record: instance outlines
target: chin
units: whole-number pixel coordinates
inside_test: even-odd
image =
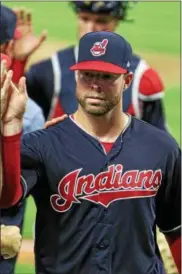
[[[86,112],[94,116],[101,116],[105,115],[108,111],[108,110],[102,108],[96,107],[87,107],[85,110]]]

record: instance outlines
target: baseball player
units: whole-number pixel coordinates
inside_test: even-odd
[[[23,74],[24,76],[24,69],[29,56],[43,41],[43,36],[36,38],[32,36],[33,40],[29,38],[28,29],[28,13],[27,15],[26,22],[23,22],[21,15],[22,11],[17,11],[17,15],[10,9],[3,5],[1,5],[1,9],[0,11],[1,15],[0,34],[1,32],[0,47],[1,53],[5,53],[9,55],[12,59],[8,66],[14,72],[12,80],[16,85]],[[25,211],[25,203],[23,202],[17,206],[10,208],[6,210],[1,210],[1,219],[0,223],[2,224],[4,228],[2,232],[1,238],[6,240],[7,237],[5,232],[8,229],[7,233],[9,233],[8,240],[11,244],[10,234],[13,229],[19,236],[20,230],[22,231],[24,213]],[[23,133],[30,132],[42,128],[44,124],[44,119],[42,111],[38,105],[33,101],[29,98],[27,102],[26,111],[23,118]],[[4,248],[2,248],[0,253],[3,257],[0,258],[0,273],[4,273],[9,274],[14,273],[16,258],[12,258],[18,253],[13,251],[12,256],[7,256],[6,251],[10,252],[6,248],[7,244],[5,241]],[[32,42],[27,45],[27,40]],[[14,250],[17,251],[19,246]],[[11,237],[14,237],[13,233]],[[12,243],[13,246],[13,240]]]
[[[60,116],[65,113],[68,114],[72,113],[77,110],[78,106],[75,93],[76,84],[74,71],[69,71],[69,67],[77,62],[78,54],[78,46],[76,45],[57,52],[50,58],[33,65],[26,76],[27,78],[27,87],[29,96],[39,104],[43,110],[46,120],[49,119]],[[162,129],[165,129],[165,117],[162,99],[164,95],[164,86],[157,72],[147,64],[145,60],[137,55],[133,54],[131,61],[131,70],[134,74],[133,82],[125,92],[123,96],[123,110],[128,113],[144,120]],[[78,39],[88,32],[106,30],[115,31],[120,22],[127,20],[127,12],[131,1],[72,1],[71,5],[77,15],[78,35]]]
[[[0,97],[1,100],[0,109],[1,110],[0,115],[1,121],[2,119],[4,114],[6,110],[6,108],[7,94],[5,92],[7,81],[5,81],[5,70],[9,70],[8,69],[11,65],[11,58],[10,58],[6,55],[5,54],[1,54],[0,57],[1,64],[0,67],[1,71],[0,80],[0,86],[1,90]],[[2,152],[0,155],[0,195],[1,197],[2,185],[2,175],[3,177],[2,170],[2,157],[1,159]]]
[[[1,237],[0,246],[0,254],[4,257],[2,258],[9,259],[15,257],[19,251],[20,250],[21,242],[22,237],[21,236],[19,227],[15,226],[7,225],[9,226],[1,225],[0,228],[0,239]],[[7,105],[6,103],[8,99],[8,95],[6,92],[7,87],[9,83],[8,79],[7,79],[5,70],[9,70],[8,69],[11,65],[11,60],[7,55],[1,54],[0,58],[1,60],[1,102],[0,107],[1,111],[0,115],[1,119],[2,120],[4,113],[5,115]],[[1,198],[2,184],[3,179],[2,168],[2,152],[0,155],[0,196]],[[2,272],[0,273],[4,273],[6,272]]]
[[[155,232],[156,223],[166,236],[168,240],[177,266],[180,272],[180,158],[181,152],[176,142],[169,134],[154,127],[123,112],[121,99],[125,89],[129,86],[132,80],[131,66],[132,50],[130,45],[123,37],[111,32],[92,32],[85,35],[80,39],[78,62],[69,69],[76,71],[76,95],[78,102],[78,110],[62,122],[48,128],[23,136],[21,144],[21,180],[20,176],[20,142],[23,105],[18,108],[11,117],[11,122],[7,122],[6,117],[10,117],[13,109],[8,107],[2,122],[6,133],[3,138],[3,147],[7,156],[10,149],[13,153],[14,170],[10,169],[12,157],[3,157],[3,162],[6,173],[4,183],[8,189],[16,189],[15,202],[26,196],[32,188],[36,188],[36,201],[37,209],[35,239],[35,251],[36,273],[62,274],[109,273],[107,274],[165,273],[163,265],[157,251]],[[16,108],[19,98],[26,98],[26,88],[24,84],[22,91],[10,98],[10,104]],[[7,199],[11,192],[6,191]],[[13,181],[11,175],[14,171]]]

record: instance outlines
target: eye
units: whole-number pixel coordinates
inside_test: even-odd
[[[98,18],[96,21],[96,23],[100,24],[104,24],[103,25],[108,23],[108,20],[104,18]]]
[[[112,80],[113,78],[113,76],[109,74],[103,74],[103,77],[102,75],[103,80]]]
[[[85,21],[83,22],[88,22],[89,20],[90,19],[86,16],[80,16],[80,20]]]
[[[93,73],[89,72],[84,72],[84,76],[88,78],[92,78],[93,77]]]

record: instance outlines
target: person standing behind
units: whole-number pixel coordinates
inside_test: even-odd
[[[78,106],[75,93],[76,86],[75,73],[69,70],[69,67],[77,62],[78,54],[78,46],[74,45],[60,50],[53,54],[52,57],[32,65],[30,69],[26,75],[27,79],[27,88],[29,96],[40,105],[44,113],[46,120],[54,118],[62,115],[65,113],[70,114],[76,111]],[[163,101],[164,91],[164,85],[159,75],[155,69],[151,68],[143,58],[133,53],[131,61],[131,69],[134,74],[134,78],[132,83],[125,91],[123,97],[123,110],[128,113],[149,123],[161,129],[166,130],[166,125]],[[71,1],[70,6],[76,14],[77,34],[78,41],[84,34],[95,31],[102,31],[106,30],[111,31],[116,31],[119,24],[127,20],[127,15],[131,2],[132,1]]]
[[[39,38],[35,39],[34,37],[34,43],[32,43],[28,36],[28,32],[26,34],[22,31],[28,28],[28,13],[27,16],[26,22],[21,20],[21,10],[16,14],[10,9],[3,5],[1,5],[1,11],[0,9],[1,18],[0,31],[1,35],[0,38],[0,52],[8,55],[11,59],[11,65],[9,68],[14,72],[12,82],[18,84],[19,80],[24,74],[25,66],[29,56],[38,48],[45,39],[44,34]],[[22,202],[14,207],[7,209],[1,210],[1,217],[0,222],[3,227],[3,232],[5,236],[5,230],[11,231],[12,226],[19,231],[22,232],[24,215],[25,213],[25,202]],[[45,120],[41,109],[32,99],[28,98],[26,107],[26,111],[23,118],[23,133],[25,134],[39,129],[43,127]],[[17,257],[13,254],[15,256],[7,257],[4,252],[8,249],[2,248],[0,254],[3,255],[0,259],[0,273],[9,274],[14,273],[15,265]],[[29,43],[26,43],[28,39]]]

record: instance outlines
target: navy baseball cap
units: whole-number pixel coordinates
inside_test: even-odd
[[[0,44],[3,44],[9,41],[15,37],[16,24],[17,20],[16,14],[10,9],[3,5],[0,5],[0,15],[1,19],[0,24]]]
[[[123,74],[129,72],[132,55],[132,49],[130,45],[124,38],[117,34],[112,32],[106,31],[100,32],[92,32],[88,33],[81,38],[79,43],[79,47],[78,62],[69,69],[72,70],[89,70],[119,74]]]

